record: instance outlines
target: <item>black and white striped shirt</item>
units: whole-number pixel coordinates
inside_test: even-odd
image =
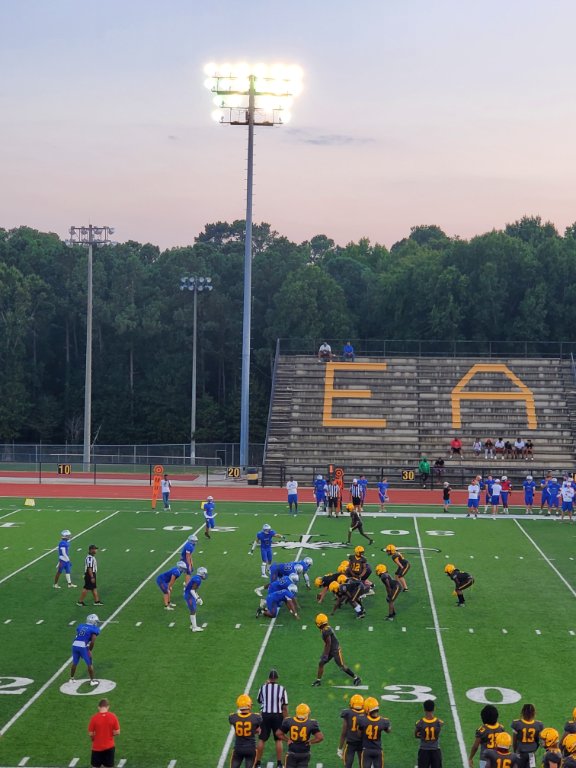
[[[286,689],[280,684],[272,682],[266,682],[259,690],[257,698],[263,713],[281,714],[284,706],[287,706],[288,700]]]
[[[328,485],[328,497],[331,498],[339,498],[340,496],[340,490],[341,490],[339,485],[334,483],[332,483]]]
[[[95,556],[88,554],[85,559],[85,571],[87,574],[89,567],[94,575],[97,571],[97,561]]]

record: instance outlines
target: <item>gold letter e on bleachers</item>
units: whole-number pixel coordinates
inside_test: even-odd
[[[461,400],[477,400],[500,401],[508,400],[515,401],[521,401],[525,403],[529,429],[537,429],[537,423],[534,396],[532,391],[504,364],[475,364],[461,379],[454,388],[451,395],[452,407],[452,427],[456,429],[461,428]],[[464,391],[464,387],[471,381],[476,374],[481,372],[500,373],[509,379],[518,389],[506,391]]]
[[[386,428],[386,419],[378,419],[368,418],[364,419],[336,418],[332,415],[333,400],[337,398],[354,399],[368,399],[372,397],[372,392],[368,389],[334,389],[334,373],[338,370],[351,370],[351,363],[326,363],[326,369],[323,414],[323,427],[350,427],[373,428]],[[387,367],[387,363],[366,363],[362,364],[355,364],[353,370],[357,372],[362,371],[384,371]]]

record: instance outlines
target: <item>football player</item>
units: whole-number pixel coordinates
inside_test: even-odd
[[[445,574],[454,582],[454,593],[452,593],[458,597],[457,607],[465,606],[465,600],[462,592],[474,584],[474,578],[469,573],[461,571],[452,564],[447,564],[444,569]]]
[[[559,745],[559,734],[557,730],[548,726],[542,730],[540,734],[541,742],[547,751],[542,758],[542,768],[560,768],[562,758],[562,754]]]
[[[479,747],[480,749],[480,765],[485,767],[486,763],[485,754],[487,750],[496,748],[496,735],[504,731],[504,729],[498,721],[498,711],[496,707],[492,705],[486,705],[481,711],[480,715],[483,723],[475,732],[475,740],[471,748],[469,755],[469,768],[474,768],[474,757]]]
[[[535,719],[535,708],[533,704],[525,704],[522,708],[520,718],[512,722],[511,727],[513,734],[513,751],[519,754],[520,759],[519,764],[520,768],[528,768],[528,766],[533,764],[535,755],[539,745],[539,740],[540,734],[544,727],[543,723]]]
[[[287,576],[293,573],[300,575],[304,574],[304,567],[301,563],[294,561],[285,563],[277,562],[272,563],[269,570],[269,576],[271,581],[273,581],[284,576]]]
[[[288,749],[284,764],[285,768],[308,768],[310,759],[310,745],[320,743],[324,738],[317,721],[310,718],[311,711],[308,705],[301,703],[296,707],[295,716],[284,719],[281,726],[277,732],[277,736],[283,741],[288,743]]]
[[[315,513],[324,512],[326,508],[326,503],[327,483],[321,474],[319,474],[314,482],[314,486],[313,490],[314,496],[317,506]]]
[[[253,768],[256,756],[256,737],[259,733],[262,722],[262,716],[252,712],[252,699],[246,694],[239,695],[236,702],[237,711],[229,715],[229,723],[233,727],[235,736],[233,749],[229,768],[240,768],[244,762],[245,768]]]
[[[185,574],[185,583],[188,584],[193,570],[194,571],[192,553],[193,555],[198,538],[195,534],[191,534],[188,538],[181,551],[180,559],[186,563],[187,568]]]
[[[439,738],[444,722],[434,715],[435,707],[435,702],[429,699],[423,702],[424,716],[417,721],[415,725],[415,738],[420,739],[417,764],[417,768],[442,768],[442,756],[439,744]]]
[[[386,553],[391,557],[396,567],[395,575],[401,586],[403,591],[408,591],[408,588],[405,577],[411,566],[410,562],[402,554],[393,544],[388,544],[385,549]]]
[[[184,561],[178,561],[175,567],[157,576],[156,582],[163,595],[164,608],[167,610],[174,610],[177,605],[171,602],[171,594],[172,588],[176,580],[180,577],[182,573],[186,572],[187,566]]]
[[[191,577],[184,589],[183,597],[189,609],[191,625],[190,629],[194,632],[200,632],[204,629],[197,625],[196,611],[197,607],[203,604],[202,598],[198,594],[198,590],[207,577],[208,573],[207,568],[200,566],[195,575]]]
[[[66,529],[61,532],[61,539],[58,545],[58,563],[56,567],[56,572],[53,585],[54,589],[60,589],[61,587],[58,583],[61,573],[64,572],[68,587],[69,588],[74,588],[77,586],[71,582],[71,563],[69,555],[70,539],[72,535],[70,531]]]
[[[282,604],[286,604],[289,611],[295,618],[299,618],[295,596],[298,590],[296,584],[291,584],[287,589],[272,592],[268,594],[265,603],[265,607],[258,607],[256,614],[257,618],[263,615],[272,618],[276,617]]]
[[[378,564],[375,570],[385,588],[387,593],[388,613],[386,620],[393,621],[396,615],[395,606],[395,601],[401,590],[400,582],[392,577],[388,572],[387,566],[383,564]]]
[[[362,746],[362,737],[358,725],[359,718],[364,714],[364,699],[362,695],[358,694],[354,694],[350,699],[349,708],[342,710],[340,716],[343,720],[337,756],[343,760],[345,768],[352,768],[354,761],[354,757],[358,756],[358,765],[361,766]]]
[[[315,623],[321,633],[324,646],[320,659],[316,678],[312,684],[315,687],[320,686],[325,666],[329,661],[333,659],[338,667],[346,674],[353,679],[353,683],[356,687],[361,684],[361,680],[344,662],[339,642],[333,630],[329,625],[328,618],[325,614],[318,614],[315,619]]]
[[[206,499],[206,501],[202,503],[201,507],[203,511],[205,520],[205,529],[204,534],[206,538],[211,538],[210,531],[214,529],[215,525],[215,504],[213,496],[209,495]]]
[[[252,555],[257,545],[260,546],[261,554],[261,572],[263,578],[267,578],[270,567],[272,563],[272,544],[274,538],[282,539],[282,535],[274,531],[269,524],[264,524],[261,530],[256,534],[256,538],[252,544],[251,548],[248,554]]]
[[[388,493],[389,484],[386,478],[382,478],[382,480],[378,482],[377,486],[378,488],[378,495],[380,507],[380,512],[386,512],[385,505],[389,500]]]
[[[339,574],[337,573],[328,573],[321,577],[316,577],[314,584],[316,588],[320,590],[316,597],[317,602],[320,603],[322,602],[329,589],[329,585],[333,582],[337,580]]]
[[[354,554],[349,558],[348,565],[348,572],[351,577],[364,581],[369,575],[371,571],[366,558],[364,555],[365,551],[364,546],[357,546],[354,550]]]
[[[572,719],[567,721],[564,726],[564,730],[562,736],[562,742],[566,735],[571,734],[576,734],[576,708],[573,709],[572,715]]]
[[[534,497],[534,493],[536,488],[536,484],[534,480],[532,475],[527,475],[523,483],[524,492],[525,508],[526,514],[532,514],[533,509]]]
[[[512,737],[507,733],[503,731],[496,735],[495,740],[495,748],[486,750],[484,756],[486,768],[519,768],[520,764],[520,756],[511,751]]]
[[[353,503],[349,503],[346,508],[350,515],[350,527],[348,532],[347,543],[349,544],[351,540],[352,531],[358,531],[362,536],[368,540],[369,544],[373,544],[373,539],[364,532],[362,520],[359,506],[355,507]]]
[[[77,665],[80,659],[84,660],[87,666],[91,686],[97,686],[98,682],[94,677],[94,671],[92,657],[92,651],[94,647],[96,637],[100,634],[99,619],[96,614],[89,614],[85,623],[80,623],[76,629],[76,637],[72,644],[72,663],[70,671],[70,681],[74,680]]]
[[[359,719],[359,727],[362,734],[362,760],[361,764],[362,768],[383,768],[384,763],[383,758],[383,752],[381,742],[381,736],[383,732],[390,733],[391,729],[390,719],[379,716],[379,703],[377,699],[372,697],[367,697],[364,702],[364,716]]]
[[[332,612],[332,616],[345,603],[349,603],[356,614],[356,618],[361,619],[365,617],[365,612],[361,600],[370,590],[360,580],[349,578],[344,575],[340,575],[336,582],[332,582],[329,587],[329,591],[334,594],[335,600],[335,604]]]
[[[562,764],[562,768],[576,768],[576,733],[570,733],[563,738],[562,747],[566,755]]]

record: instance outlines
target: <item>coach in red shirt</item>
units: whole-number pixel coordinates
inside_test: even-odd
[[[115,714],[109,711],[109,702],[106,698],[99,700],[98,709],[98,713],[91,718],[88,728],[88,734],[92,740],[92,747],[91,764],[92,768],[113,768],[114,764],[115,750],[114,737],[120,733],[120,729],[119,722]]]

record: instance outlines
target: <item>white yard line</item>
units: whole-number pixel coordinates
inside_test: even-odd
[[[14,576],[51,554],[55,554],[57,550],[56,546],[48,551],[1,579],[0,580],[0,585]],[[119,513],[116,510],[115,512],[99,521],[72,537],[71,540],[74,540],[110,519]]]
[[[0,516],[0,520],[1,520],[12,515],[17,513],[18,512],[23,511],[20,509],[16,509],[4,515]]]
[[[554,571],[565,585],[570,591],[575,598],[576,596],[576,592],[569,582],[568,582],[560,572],[553,564],[543,551],[517,520],[514,520],[516,524],[522,532],[548,564]]]
[[[463,734],[462,727],[457,709],[453,686],[448,666],[447,659],[442,639],[438,617],[426,562],[422,552],[420,554],[424,576],[428,593],[438,647],[451,711],[453,718],[462,760],[462,765],[466,766],[468,763],[468,755]],[[419,547],[422,547],[422,543],[417,519],[415,517],[414,522],[416,535]]]
[[[5,734],[14,724],[40,697],[52,684],[70,665],[70,656],[66,661],[49,680],[44,683],[41,687],[12,717],[0,730],[0,737],[4,736]],[[163,567],[179,553],[183,545],[181,543],[178,548],[173,552],[147,577],[138,586],[111,615],[107,620],[102,623],[101,629],[103,629],[114,620],[119,613],[133,600],[150,580],[159,573]],[[204,523],[193,533],[197,534],[204,529]]]
[[[248,694],[258,671],[264,654],[270,639],[271,634],[276,622],[276,618],[271,619],[260,647],[258,652],[247,682],[244,689],[244,693]],[[230,729],[217,764],[217,768],[223,768],[234,737],[234,732]],[[315,512],[305,534],[309,534],[318,516],[318,512]],[[302,552],[302,548],[300,548],[295,556],[294,560],[299,560]]]

